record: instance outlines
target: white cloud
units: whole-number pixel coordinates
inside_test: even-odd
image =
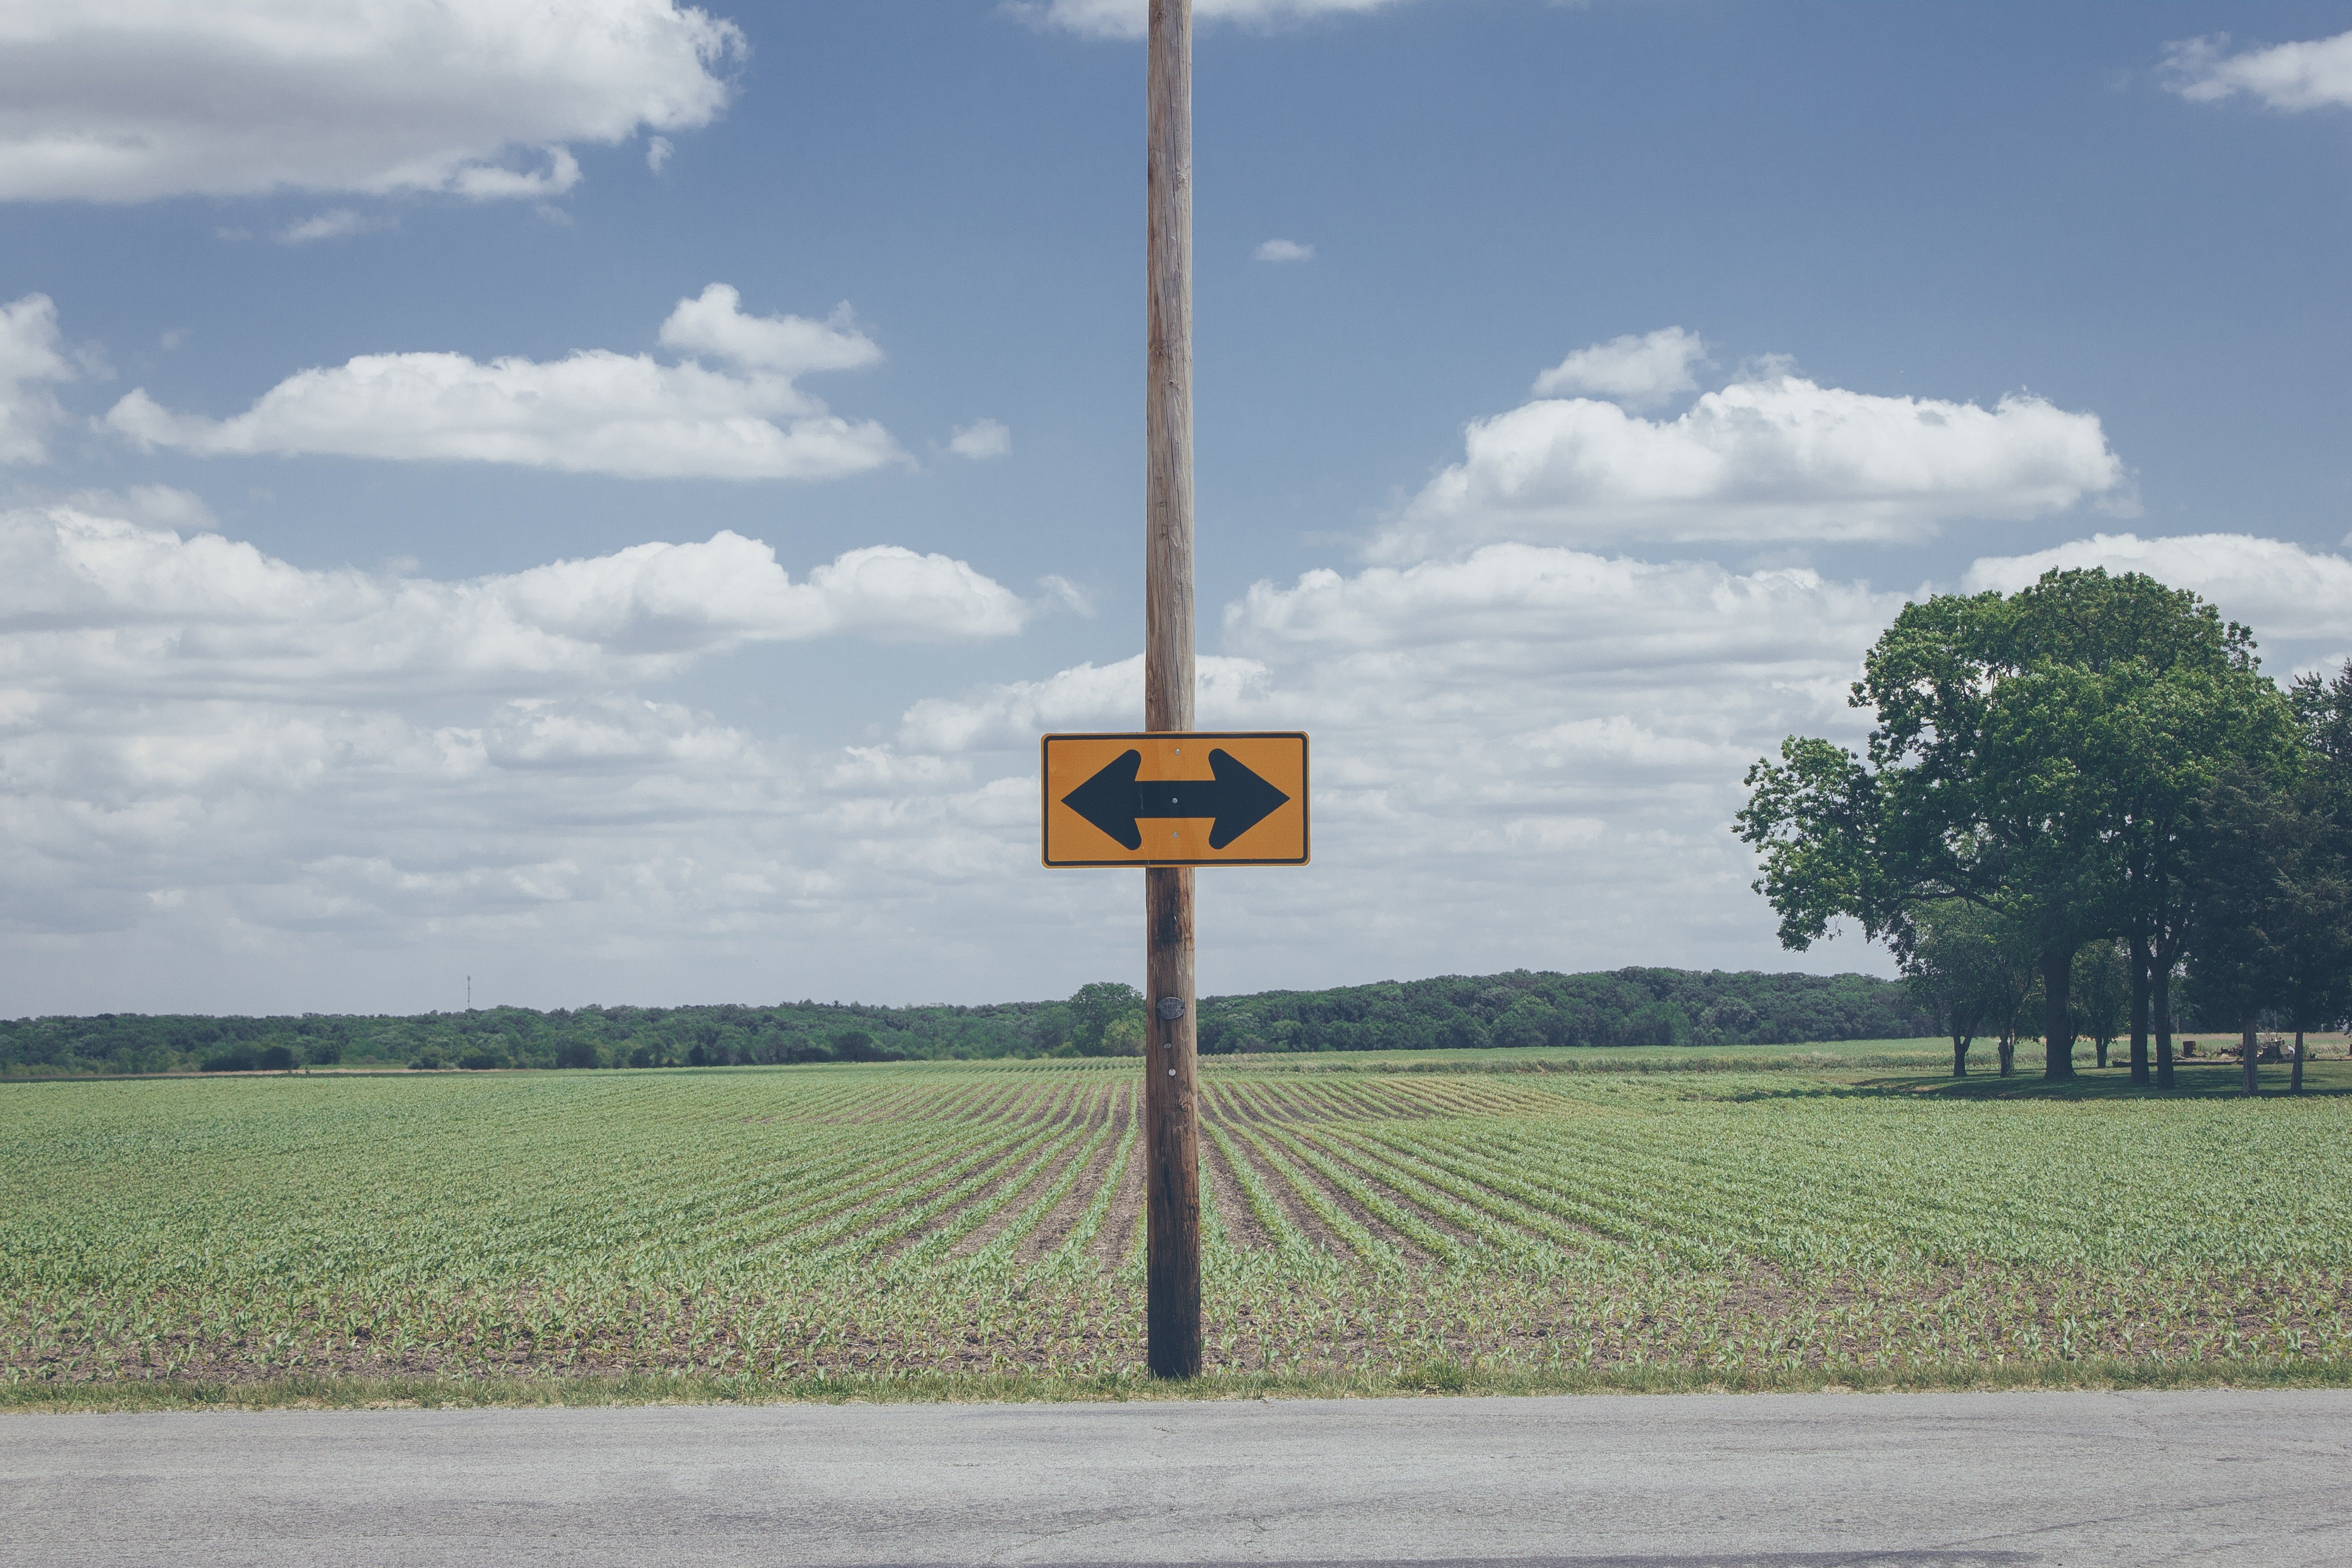
[[[874,951],[872,922],[969,872],[966,817],[1003,816],[983,785],[974,805],[952,799],[968,772],[951,758],[858,763],[855,751],[813,754],[635,689],[747,646],[841,637],[973,641],[1016,633],[1033,609],[966,563],[887,547],[854,550],[795,579],[762,543],[729,533],[462,581],[298,567],[237,541],[156,523],[202,524],[203,507],[181,492],[152,490],[0,513],[0,979],[17,1005],[40,1008],[124,983],[156,1005],[262,1006],[289,999],[331,1007],[407,1005],[417,955],[457,941],[486,969],[562,971],[567,999],[671,989],[716,954]],[[795,686],[776,691],[789,717]]]
[[[1014,749],[1034,745],[1041,732],[1087,728],[1130,729],[1142,723],[1143,658],[1139,655],[1102,667],[1086,663],[1040,680],[1007,683],[968,697],[923,700],[909,709],[902,720],[899,742],[912,752],[954,752],[975,749]],[[1263,695],[1267,668],[1256,660],[1211,655],[1196,659],[1196,698],[1202,727],[1228,725],[1244,720]]]
[[[673,154],[674,149],[673,144],[667,137],[656,135],[650,138],[647,144],[646,160],[648,170],[656,174],[661,174]]]
[[[305,701],[366,697],[391,701],[453,692],[537,698],[661,679],[737,646],[851,635],[894,642],[1000,637],[1018,632],[1032,612],[1017,595],[959,560],[886,545],[853,550],[794,580],[766,544],[723,530],[704,543],[643,543],[614,553],[458,582],[297,567],[218,533],[179,531],[209,521],[190,497],[154,489],[121,502],[106,497],[0,513],[0,679],[35,694]]]
[[[1011,450],[1011,433],[1008,427],[992,418],[982,418],[969,426],[958,427],[953,431],[948,448],[955,454],[976,461],[1006,456]]]
[[[380,216],[363,216],[349,208],[334,208],[292,224],[278,231],[275,237],[282,244],[300,244],[349,237],[392,226],[392,220]]]
[[[550,1005],[719,995],[1002,996],[1051,994],[1132,964],[1134,882],[1036,868],[1034,737],[1049,728],[1130,728],[1141,718],[1140,659],[1092,664],[913,702],[887,740],[810,750],[637,689],[755,641],[1009,633],[1034,611],[962,563],[887,550],[856,552],[795,578],[761,544],[729,534],[466,581],[301,568],[211,533],[189,497],[159,491],[0,514],[0,980],[20,1006],[415,1007],[425,973],[500,975],[493,997]],[[1202,984],[1213,990],[1543,964],[1771,962],[1770,922],[1727,826],[1744,766],[1790,731],[1853,734],[1843,688],[1898,599],[1804,572],[1737,573],[1511,544],[1451,561],[1261,584],[1224,611],[1222,650],[1201,659],[1202,724],[1313,731],[1317,865],[1304,872],[1202,877]],[[774,685],[787,721],[798,679]]]
[[[1654,407],[1697,389],[1690,370],[1707,357],[1702,338],[1675,326],[1638,336],[1629,334],[1571,353],[1559,364],[1538,376],[1531,391],[1539,397],[1588,394],[1621,403],[1633,409]]]
[[[1262,262],[1279,263],[1293,263],[1311,260],[1316,253],[1312,244],[1304,244],[1283,238],[1272,238],[1262,243],[1255,251],[1255,258]]]
[[[45,384],[75,379],[76,368],[63,352],[53,300],[36,292],[0,307],[0,464],[37,463],[47,459],[48,433],[62,418],[62,411]]]
[[[478,165],[463,169],[455,175],[449,187],[460,195],[478,200],[541,200],[541,215],[569,222],[568,216],[543,204],[543,198],[565,194],[578,183],[583,174],[575,157],[566,148],[557,147],[546,151],[545,169],[512,168],[498,165]]]
[[[741,313],[740,292],[731,286],[712,282],[696,298],[680,300],[660,329],[660,341],[665,346],[688,353],[706,354],[790,378],[814,372],[862,368],[881,360],[880,348],[857,330],[848,304],[839,304],[824,322],[794,316],[751,317]]]
[[[223,421],[166,410],[140,388],[124,396],[106,416],[107,426],[145,447],[164,447],[203,454],[325,454],[400,459],[480,461],[639,478],[834,479],[867,471],[904,457],[882,426],[841,418],[793,384],[798,374],[872,364],[880,351],[838,310],[831,321],[742,315],[736,289],[714,283],[698,298],[681,300],[660,331],[666,346],[735,362],[733,372],[591,349],[553,363],[506,357],[483,363],[453,353],[365,354],[337,367],[299,372],[270,390],[242,414]]]
[[[2244,93],[2272,109],[2289,111],[2352,106],[2352,31],[2320,40],[2290,43],[2233,54],[2227,53],[2227,35],[2180,41],[2168,46],[2164,74],[2169,89],[2194,101],[2213,102]]]
[[[2290,542],[2241,534],[2200,534],[2147,539],[2128,534],[2099,534],[2026,555],[1979,558],[1968,569],[1966,591],[2018,591],[2048,571],[2104,567],[2111,573],[2140,572],[2173,587],[2192,590],[2219,608],[2224,617],[2249,625],[2265,646],[2315,644],[2321,652],[2352,645],[2352,623],[2345,610],[2352,602],[2352,560],[2310,550]]]
[[[1307,729],[1312,733],[1316,865],[1303,874],[1203,874],[1203,985],[1218,989],[1544,965],[1575,968],[1662,961],[1771,963],[1771,915],[1748,888],[1753,863],[1728,829],[1747,765],[1794,730],[1858,739],[1864,724],[1843,703],[1864,652],[1899,608],[1902,597],[1794,570],[1737,574],[1703,563],[1654,563],[1549,547],[1503,543],[1453,560],[1259,584],[1224,611],[1223,653],[1201,660],[1201,727]],[[994,831],[1004,865],[1034,858],[1035,737],[1044,731],[1134,728],[1141,713],[1141,660],[1133,658],[921,701],[908,710],[890,753],[1017,769],[1017,805]],[[1104,895],[1064,874],[1000,895],[1007,912],[1083,898],[1073,921],[1100,907],[1113,924],[1106,952],[1123,951],[1128,886]],[[945,792],[974,813],[986,784]],[[1880,962],[1843,949],[1845,963]]]
[[[580,177],[569,143],[618,143],[646,130],[678,132],[707,125],[730,97],[721,73],[746,51],[740,28],[671,0],[383,0],[364,5],[295,5],[273,0],[26,0],[0,15],[0,199],[133,201],[184,195],[238,195],[286,189],[375,194],[433,190],[481,199],[536,198],[565,190]]]
[[[1504,539],[1576,542],[1636,537],[1657,541],[1883,540],[1921,536],[1957,518],[2021,519],[2061,510],[2088,499],[2127,509],[2127,476],[2095,415],[2069,413],[2032,395],[2007,395],[1992,409],[1958,402],[1855,393],[1782,374],[1709,392],[1673,421],[1646,420],[1612,404],[1586,399],[1538,400],[1467,427],[1465,460],[1445,468],[1402,508],[1374,545],[1379,559],[1410,559],[1445,547]]]
[[[1094,37],[1133,39],[1145,37],[1149,0],[1012,0],[1004,8],[1035,25],[1058,28]],[[1281,26],[1328,16],[1359,14],[1385,9],[1404,0],[1197,0],[1193,12],[1198,22],[1228,21],[1254,26]]]

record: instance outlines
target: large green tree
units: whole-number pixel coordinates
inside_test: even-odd
[[[1957,899],[1986,910],[2033,952],[2042,978],[2046,1078],[2073,1076],[2072,961],[2084,942],[2140,930],[2179,899],[2183,835],[2212,776],[2231,758],[2274,761],[2293,748],[2294,721],[2284,700],[2259,673],[2250,636],[2194,596],[2142,576],[2092,571],[2053,572],[2016,595],[1938,595],[1906,606],[1871,651],[1849,700],[1877,716],[1862,756],[1824,741],[1793,736],[1747,775],[1751,795],[1736,826],[1764,858],[1759,887],[1780,914],[1782,943],[1802,950],[1843,917],[1905,953],[1916,940],[1914,911]],[[2149,931],[2158,963],[2171,962],[2168,929]]]
[[[2307,826],[2287,799],[2261,776],[2243,769],[2229,769],[2209,793],[2192,866],[2194,896],[2188,943],[2189,994],[2200,1019],[2226,1024],[2240,1032],[2244,1090],[2252,1095],[2257,1086],[2257,1035],[2260,1015],[2282,1002],[2288,982],[2288,933],[2282,929],[2290,910]]]
[[[1968,1054],[1974,1038],[1988,1028],[2000,1028],[2011,1019],[2022,989],[2012,940],[1989,910],[1957,899],[1911,910],[1900,960],[1907,988],[1945,1030],[1953,1046],[1953,1078],[1968,1077]]]
[[[2110,1046],[2127,1026],[2131,984],[2126,948],[2122,942],[2110,938],[2090,942],[2076,953],[2071,991],[2079,1031],[2088,1036],[2096,1049],[2099,1067],[2106,1067]]]
[[[2289,697],[2307,744],[2324,772],[2338,788],[2352,784],[2352,660],[2348,660],[2332,679],[2312,671],[2295,679]]]
[[[1085,984],[1066,1003],[1071,1020],[1070,1042],[1077,1054],[1084,1056],[1138,1054],[1145,1032],[1140,1026],[1122,1027],[1129,1021],[1139,1026],[1144,1013],[1144,997],[1131,985],[1122,983],[1102,982]]]
[[[2352,1017],[2352,659],[2330,679],[2312,672],[2298,678],[2288,693],[2303,731],[2307,769],[2297,795],[2310,820],[2312,846],[2296,896],[2299,907],[2293,921],[2286,1010],[2297,1033],[2293,1088],[2301,1089],[2305,1031]]]

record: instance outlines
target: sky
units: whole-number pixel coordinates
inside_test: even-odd
[[[669,0],[16,2],[0,22],[0,1013],[428,1011],[478,1005],[1034,1000],[1141,973],[1140,876],[1038,866],[1037,736],[1141,727],[1144,0],[676,5]],[[1738,4],[1721,0],[1200,0],[1194,72],[1200,723],[1312,733],[1315,863],[1200,872],[1200,986],[1212,994],[1515,969],[1891,969],[1853,934],[1788,953],[1731,826],[1748,766],[1792,732],[1861,740],[1846,695],[1864,651],[1907,598],[2021,585],[2053,565],[2146,571],[2250,625],[2280,678],[2352,657],[2352,446],[2344,434],[2352,168],[2352,4]]]

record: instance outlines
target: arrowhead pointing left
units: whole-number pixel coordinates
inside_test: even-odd
[[[1129,851],[1140,848],[1143,837],[1136,816],[1139,801],[1137,784],[1142,758],[1139,750],[1129,750],[1099,770],[1097,773],[1063,798],[1063,804]]]

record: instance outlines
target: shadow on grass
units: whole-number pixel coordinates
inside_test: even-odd
[[[2021,1051],[2018,1075],[2008,1079],[1976,1073],[1964,1080],[1934,1074],[1882,1075],[1848,1080],[1853,1089],[1880,1093],[1973,1100],[2121,1100],[2243,1098],[2242,1070],[2239,1063],[2194,1060],[2176,1064],[2176,1087],[2168,1090],[2131,1083],[2127,1067],[2078,1068],[2075,1079],[2053,1082],[2042,1079],[2038,1060],[2029,1067],[2026,1051]],[[2306,1062],[2301,1099],[2327,1099],[2352,1096],[2352,1062],[2338,1060]],[[2258,1095],[2264,1099],[2289,1099],[2290,1066],[2264,1064],[2258,1068]]]

